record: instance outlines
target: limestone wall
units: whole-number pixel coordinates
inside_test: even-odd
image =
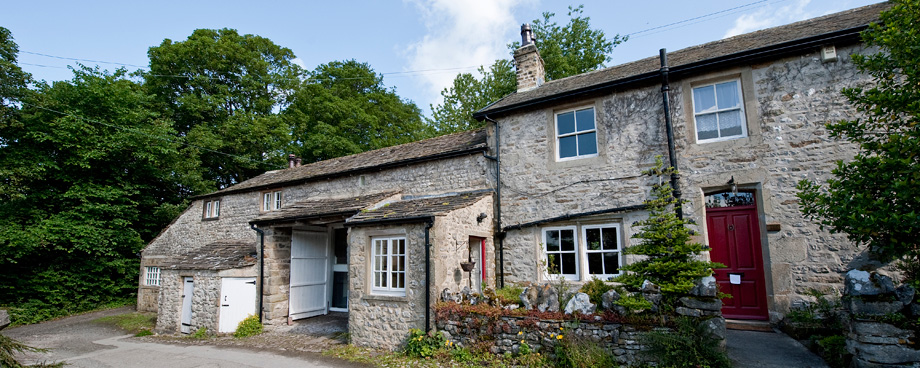
[[[495,286],[495,252],[492,235],[494,227],[492,210],[493,206],[493,198],[489,195],[473,205],[453,211],[445,216],[438,216],[432,230],[433,260],[433,283],[432,288],[434,295],[446,288],[453,290],[458,290],[470,285],[470,274],[461,269],[460,263],[468,260],[468,245],[470,236],[474,236],[485,240],[486,277],[483,281],[488,285]],[[482,213],[486,213],[487,217],[480,223],[475,219]],[[481,286],[474,283],[473,290],[477,290]],[[481,264],[477,264],[477,270],[481,270]]]
[[[158,310],[157,321],[155,329],[159,333],[178,333],[180,329],[183,288],[183,281],[185,277],[192,277],[194,282],[192,301],[191,328],[192,333],[201,328],[206,328],[209,334],[217,333],[220,303],[220,296],[223,277],[255,277],[257,271],[254,265],[246,268],[217,271],[195,270],[173,270],[167,269],[161,270],[161,284],[158,296]]]
[[[733,176],[741,190],[754,190],[758,203],[771,319],[780,318],[792,303],[806,298],[803,292],[813,288],[829,294],[841,287],[843,270],[859,263],[859,250],[843,236],[831,235],[800,215],[795,186],[800,179],[827,180],[837,160],[850,158],[855,152],[854,146],[831,139],[824,127],[825,123],[856,117],[856,111],[841,94],[839,89],[868,83],[868,77],[858,73],[849,56],[862,51],[861,46],[837,46],[838,61],[821,62],[817,50],[771,62],[702,74],[671,81],[671,107],[684,198],[690,201],[685,207],[687,217],[705,225],[704,194],[729,189],[728,182]],[[639,173],[653,164],[656,156],[668,158],[659,84],[650,85],[577,100],[565,100],[543,108],[501,117],[502,223],[504,227],[561,216],[639,204],[650,195],[649,181]],[[690,92],[693,85],[734,78],[741,80],[748,134],[746,138],[710,143],[696,143]],[[559,162],[555,160],[554,112],[590,106],[595,108],[598,136],[598,156]],[[541,235],[539,226],[510,231],[504,243],[506,281],[530,281],[539,278],[535,273]],[[635,213],[611,217],[628,225],[644,214]],[[707,243],[705,226],[698,226],[699,241]],[[625,225],[626,245],[633,241],[628,236],[638,230]],[[767,224],[779,224],[779,231],[766,231]],[[575,220],[556,223],[562,225],[575,225]]]

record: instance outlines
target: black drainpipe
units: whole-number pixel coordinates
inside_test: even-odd
[[[262,322],[263,314],[263,288],[264,256],[264,231],[256,227],[255,224],[251,224],[251,229],[255,231],[259,234],[260,241],[259,256],[259,274],[258,291],[258,295],[259,321]]]
[[[501,198],[500,151],[500,129],[498,121],[492,119],[485,115],[484,119],[495,124],[495,140],[496,142],[495,157],[487,156],[485,157],[492,159],[496,162],[496,194],[497,198],[496,205],[496,237],[498,242],[499,252],[499,283],[498,288],[504,288],[504,261],[503,240],[506,234],[502,229],[501,202]]]
[[[430,229],[433,227],[434,221],[433,217],[427,220],[425,231],[425,250],[426,264],[425,279],[426,291],[425,296],[426,306],[425,310],[426,314],[425,319],[425,332],[430,331],[430,323],[431,307],[430,296],[431,292],[430,275],[430,246],[431,248],[430,239]]]
[[[677,202],[675,206],[675,210],[676,214],[679,219],[683,219],[681,199],[681,192],[678,184],[679,178],[675,147],[669,101],[669,81],[668,79],[669,71],[666,48],[660,49],[660,59],[661,67],[660,72],[662,80],[662,85],[661,89],[665,119],[669,158],[669,164],[674,170],[670,176],[670,185],[673,190],[673,194]]]

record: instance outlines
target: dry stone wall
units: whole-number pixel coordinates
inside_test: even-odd
[[[920,304],[916,290],[908,285],[895,286],[891,278],[877,273],[858,270],[852,270],[846,273],[844,296],[844,304],[846,312],[847,350],[853,357],[851,366],[859,368],[880,367],[901,368],[920,367]]]

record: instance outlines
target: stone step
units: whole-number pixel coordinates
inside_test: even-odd
[[[751,331],[770,332],[774,332],[773,328],[768,321],[748,320],[726,319],[726,329],[735,330]]]

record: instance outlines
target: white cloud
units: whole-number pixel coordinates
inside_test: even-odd
[[[805,9],[811,0],[797,0],[795,3],[777,8],[769,6],[760,9],[753,13],[745,14],[738,17],[735,21],[733,27],[729,29],[723,37],[726,38],[758,30],[794,22],[814,17],[809,13]]]
[[[295,58],[291,60],[292,63],[304,69],[306,69],[306,67],[304,61],[300,58]]]
[[[418,7],[427,31],[421,40],[407,46],[405,50],[407,61],[405,70],[410,71],[436,70],[485,65],[491,65],[496,59],[508,57],[507,44],[515,40],[510,37],[516,34],[520,24],[515,20],[512,12],[514,8],[532,0],[408,0]],[[458,73],[475,71],[474,69],[421,72],[413,77],[422,84],[428,97],[424,104],[432,103],[437,104],[440,100],[440,91],[449,86]]]

